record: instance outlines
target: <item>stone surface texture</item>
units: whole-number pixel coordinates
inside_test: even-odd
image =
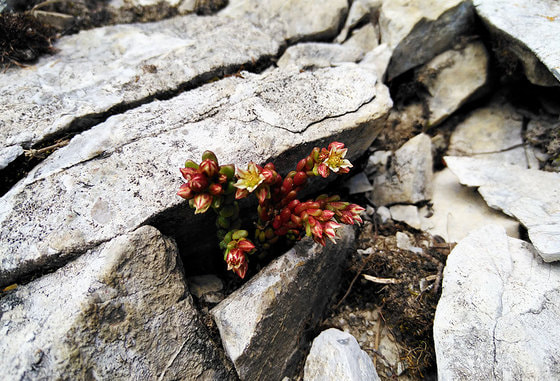
[[[434,325],[434,337],[438,369],[438,379],[443,380],[469,380],[473,379],[512,380],[551,380],[560,378],[560,332],[557,328],[560,323],[560,269],[560,265],[543,263],[530,244],[507,236],[503,228],[493,225],[489,225],[472,233],[460,242],[448,257],[444,272],[442,295],[437,307]]]
[[[379,379],[373,363],[370,357],[360,347],[356,339],[350,334],[334,328],[330,328],[322,332],[319,336],[315,338],[309,354],[306,360],[303,381],[341,380],[356,381],[368,380],[375,381]]]
[[[473,9],[471,1],[459,0],[421,0],[417,1],[401,0],[384,1],[380,11],[379,21],[382,43],[386,43],[393,51],[390,65],[388,71],[388,78],[391,79],[412,68],[427,62],[438,54],[450,48],[457,37],[465,33],[472,27],[473,19]]]
[[[488,160],[465,157],[444,157],[449,168],[459,179],[462,184],[473,187],[478,187],[478,191],[490,207],[501,210],[516,219],[527,228],[529,237],[535,248],[546,262],[550,262],[560,260],[560,173],[546,172]]]
[[[289,68],[301,70],[310,70],[318,68],[334,66],[346,62],[357,62],[364,56],[364,52],[360,49],[348,46],[336,44],[326,43],[309,42],[307,43],[302,43],[289,47],[276,64],[281,68]]]
[[[211,310],[222,339],[223,346],[241,378],[245,380],[281,380],[285,376],[292,377],[297,363],[302,360],[300,351],[306,344],[302,335],[307,326],[321,320],[325,306],[336,290],[343,264],[354,241],[354,230],[347,225],[338,230],[340,237],[336,245],[329,244],[324,248],[308,239],[302,241],[289,251],[275,260],[244,285]]]
[[[177,262],[177,250],[174,242],[163,236],[153,227],[145,226],[129,234],[121,236],[94,249],[59,270],[20,287],[0,297],[0,366],[4,380],[36,379],[181,379],[234,380],[236,374],[219,354],[220,350],[212,342],[199,318],[186,287],[184,278]]]
[[[526,77],[535,84],[542,86],[560,86],[560,43],[557,37],[560,33],[560,3],[553,0],[528,0],[516,1],[514,7],[510,1],[502,0],[475,0],[474,3],[476,11],[488,28],[500,39],[506,41],[502,45],[515,54],[520,60],[523,66]]]
[[[428,106],[430,111],[429,124],[433,126],[438,124],[448,117],[461,106],[468,101],[473,94],[487,83],[488,77],[488,55],[483,43],[479,41],[467,44],[464,48],[457,50],[449,50],[437,56],[421,68],[417,74],[418,80],[425,85],[430,95],[427,100]]]
[[[275,161],[279,170],[285,174],[316,145],[326,146],[332,140],[342,141],[349,147],[348,158],[354,159],[367,149],[379,131],[392,104],[386,86],[376,83],[375,74],[355,65],[304,73],[277,70],[261,75],[245,73],[244,78],[231,77],[182,94],[167,101],[154,102],[113,117],[76,137],[37,167],[21,182],[0,199],[0,239],[4,244],[0,246],[0,284],[10,284],[20,276],[61,262],[98,244],[135,229],[149,220],[173,208],[187,211],[176,192],[181,183],[179,170],[186,159],[198,160],[205,149],[213,150],[223,163],[232,163],[243,167],[251,160],[256,162]],[[193,219],[191,212],[169,225],[176,229],[184,229]]]

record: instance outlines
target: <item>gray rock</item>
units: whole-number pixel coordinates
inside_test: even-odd
[[[310,352],[306,360],[303,381],[338,380],[358,381],[367,380],[379,380],[378,376],[371,358],[360,347],[356,339],[350,334],[334,328],[330,328],[322,332],[318,337],[314,339]]]
[[[343,46],[356,48],[366,53],[371,51],[379,45],[379,33],[373,24],[369,23],[364,26],[354,31],[349,39],[346,40],[343,44]]]
[[[420,229],[421,225],[421,222],[418,209],[415,205],[394,205],[389,208],[391,214],[391,218],[396,221],[404,222],[410,226],[416,229]]]
[[[339,230],[340,238],[336,245],[329,244],[324,248],[308,239],[302,241],[289,251],[271,263],[243,286],[211,310],[221,336],[224,348],[242,380],[280,380],[285,376],[293,377],[302,355],[301,347],[306,345],[303,335],[304,330],[318,322],[328,301],[337,288],[343,263],[354,240],[354,233],[351,227],[345,226]]]
[[[21,155],[22,155],[24,151],[22,147],[18,145],[13,145],[15,146],[9,146],[4,148],[0,150],[0,170],[4,169]]]
[[[232,163],[244,167],[249,161],[262,162],[274,160],[281,172],[286,173],[316,145],[326,146],[331,140],[343,141],[349,148],[348,157],[353,160],[367,149],[384,124],[384,120],[392,104],[386,87],[376,83],[375,75],[354,64],[343,68],[325,69],[302,73],[277,70],[261,75],[244,74],[244,78],[231,77],[182,94],[167,101],[154,102],[114,117],[75,137],[68,146],[58,150],[0,199],[0,240],[6,244],[0,245],[0,284],[11,284],[20,276],[49,266],[53,267],[99,243],[130,231],[155,218],[162,224],[166,224],[166,235],[184,236],[195,226],[201,225],[201,219],[196,219],[175,194],[182,181],[178,170],[186,159],[198,160],[205,149],[213,150],[223,163]]]
[[[560,297],[560,265],[543,263],[528,243],[507,237],[502,227],[489,225],[472,233],[460,242],[448,257],[443,277],[443,291],[437,307],[434,324],[434,338],[439,380],[470,380],[474,379],[511,380],[553,380],[560,378],[560,332],[558,328],[560,321],[560,308],[557,302]]]
[[[450,48],[456,38],[464,34],[472,27],[473,19],[473,9],[471,1],[459,0],[422,0],[412,2],[408,0],[392,0],[383,2],[380,13],[379,19],[381,42],[386,44],[394,51],[388,71],[389,80],[410,69],[427,62],[438,54]]]
[[[409,140],[395,152],[391,165],[387,172],[375,177],[374,182],[374,190],[372,191],[370,199],[376,206],[386,205],[394,203],[415,203],[421,201],[430,199],[433,191],[432,186],[433,171],[432,166],[431,140],[428,135],[422,133]]]
[[[439,124],[467,101],[486,84],[488,77],[488,55],[482,42],[473,42],[458,50],[449,50],[437,56],[421,68],[417,73],[418,80],[425,85],[431,96],[426,99],[430,113],[429,122],[431,126]]]
[[[190,293],[197,298],[209,303],[218,303],[224,299],[223,290],[223,284],[222,280],[215,275],[209,274],[205,275],[192,276],[187,279]]]
[[[245,18],[265,26],[270,24],[281,25],[283,30],[280,37],[292,41],[298,41],[303,38],[310,39],[329,39],[335,37],[348,12],[348,2],[344,0],[330,0],[327,7],[323,0],[309,0],[305,1],[295,0],[229,0],[228,6],[218,14],[238,18]]]
[[[357,62],[364,56],[364,52],[357,48],[337,44],[311,42],[307,43],[302,43],[289,47],[277,62],[278,67],[301,70],[310,70],[325,67],[335,66],[342,63],[353,62]]]
[[[538,252],[546,262],[550,262],[560,260],[560,212],[558,208],[560,204],[560,174],[535,170],[493,161],[466,157],[445,157],[446,164],[454,174],[458,176],[461,183],[465,185],[478,187],[478,191],[490,207],[501,210],[505,213],[517,219],[527,228],[529,237]]]
[[[251,61],[273,56],[277,53],[281,39],[272,32],[262,30],[245,20],[232,20],[227,18],[185,16],[155,23],[119,25],[84,31],[78,34],[61,38],[56,44],[57,54],[43,58],[28,71],[15,67],[0,73],[0,158],[8,157],[7,151],[18,145],[28,148],[52,136],[60,136],[64,131],[79,129],[95,123],[112,109],[119,107],[129,107],[149,100],[157,95],[161,95],[200,83],[241,65],[251,66]]]
[[[355,28],[358,24],[363,22],[371,17],[371,13],[375,11],[375,8],[381,7],[380,1],[376,2],[379,4],[367,4],[371,1],[362,1],[358,0],[352,2],[347,16],[345,21],[344,26],[339,34],[333,42],[342,43],[347,40],[351,29]]]
[[[349,194],[354,194],[370,192],[373,188],[368,178],[364,172],[361,172],[351,177],[348,181],[345,182],[343,186],[349,190]]]
[[[475,10],[497,39],[501,41],[500,45],[518,57],[522,64],[526,76],[532,83],[542,86],[560,86],[560,43],[557,37],[560,33],[560,4],[553,0],[536,0],[532,1],[526,0],[516,2],[515,6],[511,6],[511,2],[504,0],[474,0]]]
[[[381,44],[366,54],[360,62],[360,65],[373,71],[381,81],[385,80],[387,70],[391,57],[392,51],[387,44]]]
[[[174,241],[164,237],[153,227],[145,226],[133,232],[93,248],[76,260],[55,272],[44,276],[2,296],[0,300],[0,330],[2,337],[0,345],[0,364],[3,379],[85,379],[93,377],[100,379],[235,379],[235,372],[220,358],[219,350],[212,342],[199,318],[186,287],[184,277],[177,261],[178,252]]]

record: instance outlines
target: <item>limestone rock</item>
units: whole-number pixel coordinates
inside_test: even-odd
[[[433,186],[434,192],[431,201],[433,205],[429,211],[427,207],[421,208],[419,212],[421,223],[421,229],[428,232],[432,235],[439,235],[448,242],[458,242],[464,238],[471,232],[489,224],[499,225],[505,229],[508,236],[514,238],[519,238],[519,222],[489,207],[475,190],[461,185],[456,177],[449,168],[445,169],[434,174]]]
[[[228,6],[218,14],[238,18],[245,18],[263,25],[271,24],[282,25],[283,32],[281,38],[292,41],[298,41],[303,38],[310,39],[326,39],[335,37],[348,12],[348,2],[344,0],[330,0],[327,7],[323,0],[229,0]]]
[[[262,162],[273,160],[281,173],[286,173],[316,145],[326,146],[331,140],[343,141],[349,148],[348,157],[353,160],[367,149],[384,124],[384,120],[392,104],[386,87],[376,83],[375,74],[354,65],[302,73],[277,70],[261,75],[243,73],[244,78],[230,77],[185,93],[166,101],[154,102],[116,116],[75,137],[68,146],[58,150],[0,199],[0,284],[11,284],[21,275],[57,265],[78,253],[153,220],[168,235],[184,238],[186,253],[193,250],[188,233],[199,237],[205,230],[195,230],[204,218],[196,218],[175,193],[182,181],[178,170],[186,159],[199,160],[203,151],[209,149],[214,151],[222,163],[232,163],[244,167],[249,161]]]
[[[459,0],[421,0],[412,2],[408,0],[392,0],[383,2],[380,13],[379,19],[381,42],[386,44],[394,51],[388,71],[389,80],[412,68],[427,62],[438,54],[450,48],[457,37],[463,35],[471,28],[473,21],[473,9],[471,1]]]
[[[527,0],[517,1],[514,7],[508,0],[474,0],[474,4],[477,13],[496,38],[502,41],[501,45],[514,54],[520,59],[526,76],[532,83],[542,86],[560,86],[560,43],[557,37],[560,33],[560,4],[553,0]]]
[[[360,65],[371,70],[376,74],[380,81],[384,81],[386,76],[387,69],[391,58],[392,50],[385,44],[381,44],[366,54],[360,62]]]
[[[461,183],[469,186],[478,187],[478,191],[490,207],[501,210],[505,213],[517,219],[527,228],[529,237],[535,248],[544,260],[548,262],[560,260],[560,212],[558,206],[560,202],[560,174],[530,169],[525,169],[518,166],[488,160],[465,157],[445,157],[446,164],[454,174],[458,176]]]
[[[302,70],[309,70],[318,68],[334,66],[346,62],[357,62],[363,57],[364,52],[357,48],[337,44],[309,42],[307,43],[302,43],[289,47],[277,63],[278,67]]]
[[[245,65],[250,66],[252,61],[274,56],[280,47],[281,38],[277,37],[270,31],[266,32],[247,21],[216,17],[183,16],[155,23],[118,25],[94,29],[61,38],[56,44],[57,54],[41,58],[38,63],[28,70],[15,67],[0,73],[0,161],[7,160],[15,146],[29,147],[53,136],[61,136],[65,131],[80,129],[106,117],[110,110],[121,107],[130,107],[149,100],[158,95],[162,95],[203,82],[226,71]]]
[[[374,182],[374,188],[370,198],[373,203],[378,206],[396,203],[415,203],[421,201],[431,199],[433,190],[432,185],[433,172],[432,165],[431,140],[427,135],[422,133],[411,139],[396,151],[390,167],[387,173],[375,177]]]
[[[560,265],[542,262],[529,243],[507,237],[502,227],[489,225],[472,233],[458,244],[449,256],[444,270],[442,295],[437,306],[434,324],[434,337],[439,380],[491,379],[496,380],[517,380],[528,379],[551,380],[560,378],[560,354],[557,350],[560,346],[560,307],[556,301],[560,299]]]
[[[374,381],[379,379],[373,363],[370,357],[360,347],[356,339],[350,334],[334,328],[330,328],[322,332],[314,341],[306,361],[304,371],[304,381],[335,380],[343,380],[354,381],[369,380]]]
[[[344,26],[339,34],[333,42],[342,43],[349,37],[350,31],[364,21],[372,18],[372,13],[378,12],[381,5],[381,0],[357,0],[352,2]]]
[[[345,226],[338,231],[341,237],[336,245],[328,244],[325,248],[307,239],[297,244],[294,248],[275,260],[239,289],[211,310],[219,331],[225,351],[234,364],[241,380],[281,380],[285,376],[292,377],[297,363],[301,360],[301,346],[306,345],[303,335],[304,330],[317,323],[320,319],[327,302],[337,288],[343,263],[354,239],[354,233],[351,227]]]
[[[391,218],[396,221],[404,222],[410,226],[416,229],[420,229],[421,225],[421,222],[418,209],[415,205],[394,205],[389,208],[391,214]]]
[[[202,378],[212,380],[235,379],[234,371],[219,357],[219,350],[212,342],[198,316],[177,261],[178,252],[175,243],[150,226],[145,226],[131,233],[117,238],[92,249],[71,263],[53,273],[45,275],[2,296],[0,300],[0,366],[4,379],[85,379],[93,377],[101,379],[195,379]]]
[[[354,31],[349,39],[344,42],[343,46],[356,48],[366,53],[371,51],[379,45],[379,35],[378,31],[373,24],[369,23],[364,26]]]
[[[195,297],[209,303],[218,303],[224,299],[223,290],[223,281],[215,275],[207,274],[203,275],[192,276],[187,279],[190,293]]]
[[[418,81],[425,85],[430,94],[427,101],[430,112],[429,122],[431,126],[437,125],[450,115],[486,84],[488,77],[488,55],[482,42],[473,42],[458,50],[449,50],[437,56],[419,70],[417,74]]]

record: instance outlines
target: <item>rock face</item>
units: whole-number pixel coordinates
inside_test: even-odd
[[[390,1],[384,1],[380,12],[379,21],[381,36],[381,42],[386,44],[393,49],[393,53],[388,71],[388,78],[391,79],[414,67],[425,63],[440,53],[450,48],[457,37],[465,33],[472,27],[473,17],[473,8],[470,1],[458,0],[424,0],[411,2],[407,0],[394,0]]]
[[[464,157],[445,157],[446,164],[454,174],[458,176],[461,183],[465,185],[478,187],[479,192],[490,207],[501,210],[517,219],[527,228],[529,237],[535,248],[544,260],[548,262],[560,260],[560,212],[558,208],[560,204],[560,174],[523,168],[494,161]]]
[[[299,350],[306,344],[302,335],[308,324],[312,325],[320,319],[328,300],[336,289],[341,273],[342,265],[354,240],[354,233],[351,227],[346,226],[339,230],[341,238],[336,245],[329,244],[325,248],[309,240],[303,241],[269,265],[247,283],[215,307],[211,312],[218,327],[225,349],[242,380],[282,380],[284,376],[293,376],[294,366],[301,358],[302,354]]]
[[[379,131],[392,104],[385,86],[377,84],[373,73],[355,65],[303,73],[277,70],[263,75],[244,74],[244,78],[231,77],[190,91],[163,102],[154,102],[114,117],[75,137],[69,145],[59,150],[39,166],[0,200],[0,240],[5,243],[0,248],[0,284],[9,284],[22,275],[49,265],[53,266],[104,241],[133,230],[165,211],[179,207],[182,200],[174,194],[181,182],[178,170],[188,158],[198,160],[205,149],[213,150],[224,164],[228,162],[243,166],[249,161],[262,162],[277,158],[279,171],[286,172],[316,145],[326,145],[333,140],[344,141],[349,148],[349,157],[354,158],[367,149]],[[184,229],[193,218],[190,213],[169,224],[175,229]]]
[[[332,328],[322,332],[318,337],[314,339],[312,347],[305,364],[304,373],[304,381],[333,380],[343,380],[354,381],[369,380],[374,381],[379,380],[378,376],[372,361],[369,357],[360,347],[356,339],[351,334]]]
[[[288,48],[277,63],[278,67],[283,68],[295,68],[301,70],[309,70],[324,67],[328,67],[347,62],[357,62],[363,57],[364,53],[359,49],[343,45],[323,43],[301,43]]]
[[[61,38],[55,46],[59,52],[55,55],[42,58],[32,69],[22,70],[16,67],[0,74],[0,164],[11,160],[16,146],[27,148],[53,136],[61,136],[63,132],[82,128],[93,124],[111,110],[120,107],[127,107],[150,100],[157,95],[162,95],[206,81],[225,72],[234,71],[243,65],[250,66],[253,60],[264,59],[276,55],[282,39],[270,31],[266,32],[245,20],[231,20],[227,18],[184,16],[156,23],[119,25],[84,31],[76,35]]]
[[[513,6],[507,0],[474,0],[476,11],[486,25],[497,39],[504,41],[501,45],[517,56],[521,62],[526,76],[533,83],[542,86],[560,86],[560,43],[557,37],[560,33],[560,4],[553,0],[519,1]]]
[[[444,274],[442,295],[437,308],[434,325],[434,336],[439,380],[491,379],[498,380],[513,380],[530,379],[551,380],[560,378],[560,355],[557,349],[560,345],[560,335],[557,328],[560,323],[560,309],[557,301],[560,296],[560,267],[556,264],[543,263],[535,253],[531,245],[519,240],[507,237],[503,228],[490,225],[474,232],[460,242],[448,257]]]
[[[2,337],[0,345],[0,365],[4,379],[85,379],[91,377],[102,379],[203,379],[213,380],[236,379],[231,368],[219,355],[219,350],[211,341],[186,289],[185,281],[177,263],[177,250],[173,241],[164,237],[153,227],[145,226],[131,233],[117,238],[89,251],[73,262],[53,273],[44,276],[7,294],[0,299],[0,330]]]

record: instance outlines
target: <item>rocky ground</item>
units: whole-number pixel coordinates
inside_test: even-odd
[[[560,30],[560,7],[553,1],[511,3],[501,0],[382,1],[378,0],[296,1],[168,1],[24,2],[0,0],[0,27],[8,37],[1,46],[0,101],[0,333],[0,368],[4,379],[267,379],[557,379],[560,374],[558,322],[560,289],[560,187],[560,50],[555,42]],[[215,229],[210,218],[195,216],[175,194],[181,182],[177,169],[209,148],[222,160],[242,166],[249,161],[273,161],[284,174],[312,148],[336,140],[346,143],[354,171],[330,184],[316,183],[309,192],[333,192],[366,207],[363,226],[339,229],[338,245],[319,246],[308,239],[261,260],[253,258],[245,281],[226,271],[213,239]]]

